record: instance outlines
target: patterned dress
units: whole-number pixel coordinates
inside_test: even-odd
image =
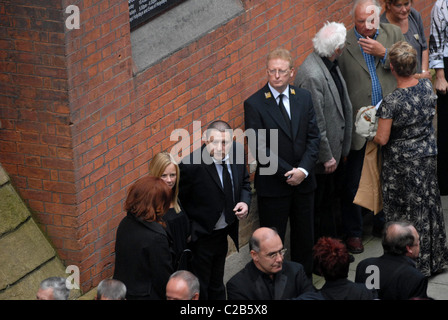
[[[407,221],[413,224],[420,236],[420,254],[417,265],[424,275],[428,276],[448,266],[448,250],[446,242],[446,234],[440,195],[437,179],[437,148],[433,123],[437,97],[433,92],[432,83],[427,79],[421,79],[416,86],[405,88],[398,88],[384,99],[377,112],[377,117],[385,119],[393,119],[389,142],[382,148],[383,162],[381,177],[383,196],[383,205],[386,221]]]

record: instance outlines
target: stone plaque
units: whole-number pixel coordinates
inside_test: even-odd
[[[128,0],[130,19],[130,25],[131,29],[135,28],[153,17],[158,14],[185,0]]]

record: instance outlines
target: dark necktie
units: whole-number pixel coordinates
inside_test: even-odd
[[[235,218],[235,215],[233,211],[234,206],[234,200],[232,184],[231,178],[226,164],[223,160],[221,164],[223,169],[222,172],[223,184],[225,196],[225,206],[224,210],[226,223],[229,224],[233,222]]]
[[[286,124],[290,132],[291,130],[291,122],[289,116],[283,103],[283,100],[284,94],[280,94],[279,97],[279,101],[278,105],[280,110],[282,114]]]

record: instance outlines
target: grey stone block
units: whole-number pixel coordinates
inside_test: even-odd
[[[0,236],[10,231],[15,229],[18,225],[26,220],[30,216],[27,208],[12,186],[9,183],[0,187]]]
[[[55,256],[55,252],[41,231],[31,218],[18,229],[13,232],[6,235],[0,239],[0,290],[4,289],[22,278]]]

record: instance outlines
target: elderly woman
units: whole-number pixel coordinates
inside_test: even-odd
[[[396,220],[404,220],[413,224],[420,235],[421,243],[421,250],[417,265],[423,274],[427,276],[440,271],[448,265],[448,250],[446,246],[446,240],[445,227],[436,172],[436,160],[437,150],[433,124],[433,120],[435,113],[436,96],[433,91],[431,82],[427,79],[417,79],[413,76],[417,62],[416,51],[411,45],[401,40],[392,46],[389,54],[391,71],[397,81],[397,87],[392,93],[385,97],[377,112],[378,124],[378,129],[373,141],[382,146],[383,163],[381,176],[383,199],[383,209],[387,221]]]
[[[136,181],[130,188],[124,206],[127,214],[119,224],[116,236],[115,253],[116,257],[114,274],[113,278],[119,280],[124,283],[127,289],[126,299],[134,299],[155,300],[165,299],[165,287],[173,270],[172,253],[169,239],[165,230],[165,224],[162,216],[168,211],[171,201],[171,189],[159,178],[148,176]]]
[[[431,75],[429,71],[429,52],[424,30],[423,21],[419,12],[412,7],[412,0],[385,0],[385,12],[380,16],[380,21],[384,23],[390,23],[400,27],[407,42],[413,46],[417,53],[417,65],[416,74],[414,75],[417,79],[424,78],[430,79]]]
[[[176,269],[189,269],[188,263],[189,251],[186,246],[190,236],[190,225],[188,217],[181,207],[178,197],[179,189],[179,168],[173,156],[167,152],[160,152],[154,156],[149,165],[149,169],[150,175],[161,178],[172,190],[172,200],[169,209],[163,218],[167,225],[167,231],[173,242],[173,248],[175,255],[174,265]]]

